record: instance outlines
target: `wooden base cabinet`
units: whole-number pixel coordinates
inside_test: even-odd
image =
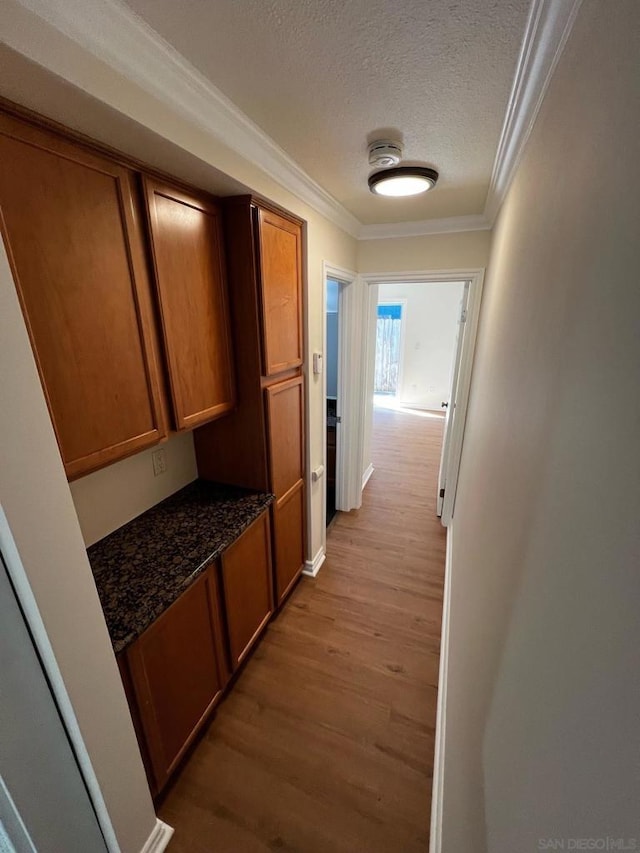
[[[143,760],[153,795],[159,793],[221,698],[230,678],[259,639],[274,610],[269,510],[265,510],[215,562],[136,640],[118,655],[118,662]]]
[[[235,670],[252,648],[273,613],[273,596],[271,546],[269,523],[269,513],[265,512],[250,526],[234,544],[223,553],[220,564],[222,595],[225,607],[231,668]]]
[[[276,586],[277,604],[282,603],[300,574],[304,565],[304,480],[299,480],[285,495],[276,501],[273,510],[276,574]]]
[[[228,680],[228,673],[223,653],[222,633],[214,566],[193,583],[125,652],[135,704],[136,712],[144,738],[143,754],[147,754],[153,777],[152,788],[156,794],[160,791],[219,700]]]

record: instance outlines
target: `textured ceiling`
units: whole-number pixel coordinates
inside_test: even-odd
[[[468,215],[482,213],[527,16],[530,0],[290,0],[127,0],[129,6],[207,77],[319,183],[365,224]],[[436,190],[424,196],[405,200],[375,198],[368,190],[367,138],[378,128],[394,128],[404,140],[405,160],[424,162],[440,170],[441,178]]]

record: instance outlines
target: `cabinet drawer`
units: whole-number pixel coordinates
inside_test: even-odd
[[[210,570],[197,580],[127,650],[127,659],[141,724],[157,789],[161,789],[222,694],[226,681],[226,669],[223,662],[215,577],[214,572]]]
[[[225,604],[231,666],[233,671],[250,650],[268,621],[273,611],[273,590],[268,513],[264,512],[221,557],[221,565],[223,596]]]
[[[300,479],[289,492],[275,503],[273,507],[274,531],[274,550],[276,566],[276,597],[278,605],[282,602],[300,574],[304,565],[304,482]]]

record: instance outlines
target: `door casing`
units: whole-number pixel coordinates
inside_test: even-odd
[[[359,349],[360,331],[358,319],[360,303],[357,273],[324,260],[322,280],[322,354],[326,354],[327,346],[326,311],[328,278],[340,283],[338,310],[339,321],[337,412],[341,419],[337,426],[336,491],[336,509],[347,511],[354,508],[358,496],[352,494],[353,478],[350,474],[350,460],[361,455],[357,442],[359,406],[348,405],[347,400],[358,394],[357,378],[348,368],[354,358],[359,360]],[[322,462],[325,471],[322,477],[322,552],[326,551],[326,462],[326,405],[327,385],[325,364],[322,374],[322,398],[323,402],[322,425]],[[355,321],[357,334],[352,335],[352,325]]]

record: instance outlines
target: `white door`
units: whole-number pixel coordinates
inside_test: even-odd
[[[470,282],[465,282],[458,325],[458,331],[452,373],[451,391],[448,405],[445,410],[445,422],[438,483],[437,508],[437,515],[442,518],[445,491],[447,484],[447,475],[450,467],[452,442],[451,438],[454,421],[456,414],[456,403],[459,387],[460,369],[466,326],[467,312],[470,286]]]
[[[0,850],[18,853],[106,853],[107,848],[81,774],[22,612],[0,554],[0,719],[3,723],[0,738]]]

